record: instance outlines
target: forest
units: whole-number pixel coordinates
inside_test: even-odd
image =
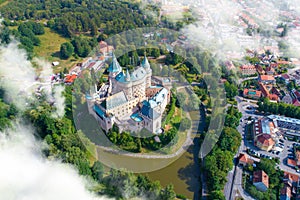
[[[139,4],[131,2],[131,3],[119,0],[109,1],[104,1],[96,0],[98,1],[86,0],[51,0],[47,1],[43,0],[42,1],[30,0],[16,0],[7,4],[0,9],[2,16],[7,19],[17,21],[33,20],[45,22],[49,27],[55,30],[59,33],[67,37],[71,37],[78,34],[89,34],[92,36],[97,36],[98,30],[108,35],[117,33],[137,27],[153,26],[156,22],[153,17],[145,15],[139,8]]]

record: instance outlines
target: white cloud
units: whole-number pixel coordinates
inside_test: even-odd
[[[24,110],[26,108],[26,104],[30,98],[34,98],[32,94],[39,87],[41,87],[46,95],[49,102],[53,101],[55,99],[56,112],[53,116],[62,117],[64,113],[64,98],[62,94],[64,87],[62,86],[55,87],[51,86],[51,75],[53,74],[52,67],[50,63],[42,59],[38,58],[34,58],[32,61],[40,67],[37,73],[31,62],[27,60],[26,51],[18,48],[18,43],[14,40],[7,46],[0,46],[0,80],[1,86],[5,88],[6,93],[6,97],[17,106],[20,110]],[[52,88],[56,88],[53,92]]]
[[[57,161],[49,161],[42,156],[41,149],[41,144],[34,139],[30,128],[18,125],[12,130],[10,130],[5,133],[0,133],[0,158],[1,162],[0,169],[0,200],[83,200],[100,200],[107,199],[104,197],[96,197],[96,195],[88,191],[86,188],[88,181],[81,176],[78,175],[76,170],[69,165],[61,163]]]

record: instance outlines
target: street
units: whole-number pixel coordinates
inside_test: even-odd
[[[284,146],[283,151],[278,154],[278,155],[274,153],[261,150],[254,146],[253,141],[248,141],[245,134],[245,128],[248,122],[247,118],[251,117],[253,119],[263,117],[263,115],[257,114],[255,112],[255,108],[257,108],[255,101],[251,100],[247,100],[241,97],[237,96],[235,100],[239,103],[237,107],[242,114],[242,119],[237,129],[241,133],[242,139],[241,144],[235,158],[237,158],[240,153],[246,153],[247,148],[251,149],[260,154],[260,155],[264,155],[269,156],[273,158],[279,158],[280,162],[278,166],[282,170],[299,176],[300,174],[294,169],[286,165],[287,156],[292,152],[289,152],[295,142],[284,140]],[[243,169],[237,166],[232,170],[228,174],[227,179],[228,181],[224,189],[224,194],[227,200],[234,199],[238,195],[245,199],[253,200],[253,199],[250,195],[246,193],[242,187],[242,177]],[[256,161],[259,161],[259,158],[254,157],[250,155],[248,156]]]

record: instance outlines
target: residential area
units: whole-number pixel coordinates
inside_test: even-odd
[[[262,199],[266,196],[283,199],[300,199],[300,184],[299,180],[300,172],[300,120],[298,114],[300,108],[299,97],[299,85],[300,75],[299,61],[295,59],[286,61],[281,57],[267,50],[260,53],[256,51],[247,51],[249,63],[239,67],[238,72],[240,75],[239,95],[235,98],[238,109],[243,114],[238,130],[242,134],[243,140],[236,158],[236,166],[232,172],[233,180],[230,199]]]

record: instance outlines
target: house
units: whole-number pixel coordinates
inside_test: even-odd
[[[252,164],[255,162],[251,159],[250,159],[248,155],[244,153],[240,153],[240,154],[238,158],[239,164],[243,166],[246,166],[248,164]]]
[[[256,74],[256,67],[253,65],[242,65],[241,67],[240,65],[240,70],[242,75],[245,76],[253,75]]]
[[[266,74],[269,75],[274,75],[275,73],[275,69],[269,66],[268,66],[265,71]]]
[[[262,150],[269,151],[272,149],[275,144],[275,143],[270,134],[265,133],[260,135],[255,138],[255,145]]]
[[[282,74],[281,77],[281,79],[285,81],[285,83],[289,83],[290,79],[290,76],[287,74]]]
[[[300,101],[299,103],[298,99],[294,99],[292,103],[294,106],[300,106]]]
[[[58,66],[60,63],[58,61],[54,61],[53,63],[52,61],[52,66]]]
[[[99,52],[104,55],[108,55],[107,54],[112,52],[114,49],[114,47],[110,45],[109,45],[104,41],[100,41],[99,44]]]
[[[291,188],[289,185],[285,184],[284,183],[284,187],[280,190],[280,200],[290,200],[292,195]]]
[[[77,77],[77,75],[75,74],[69,75],[71,74],[67,74],[65,77],[64,82],[65,84],[69,84],[69,85],[73,83]]]
[[[282,97],[282,95],[279,90],[275,87],[272,87],[271,92],[273,94],[275,94],[280,97],[281,95]]]
[[[278,102],[279,98],[278,95],[270,93],[266,86],[261,82],[259,84],[260,89],[262,93],[262,96],[267,98],[271,101],[276,102]]]
[[[291,159],[288,158],[287,161],[287,165],[293,168],[297,166],[297,162],[295,160]]]
[[[264,84],[271,84],[275,83],[275,78],[273,76],[267,75],[260,75],[258,81]]]
[[[259,99],[262,95],[261,91],[257,90],[249,89],[246,88],[245,90],[244,88],[243,95],[245,98]]]
[[[286,94],[281,100],[281,102],[288,104],[292,104],[293,102],[293,101],[292,97],[288,94]]]
[[[300,100],[300,92],[296,91],[298,90],[294,90],[293,89],[292,94],[296,99]]]
[[[300,152],[298,149],[295,153],[295,159],[297,163],[297,167],[298,166],[300,165]]]
[[[263,192],[267,191],[267,190],[269,187],[269,178],[267,174],[262,170],[258,170],[260,171],[255,171],[253,174],[253,185],[259,190]]]
[[[265,72],[262,67],[261,65],[257,65],[256,68],[258,73],[261,74],[265,74]]]

